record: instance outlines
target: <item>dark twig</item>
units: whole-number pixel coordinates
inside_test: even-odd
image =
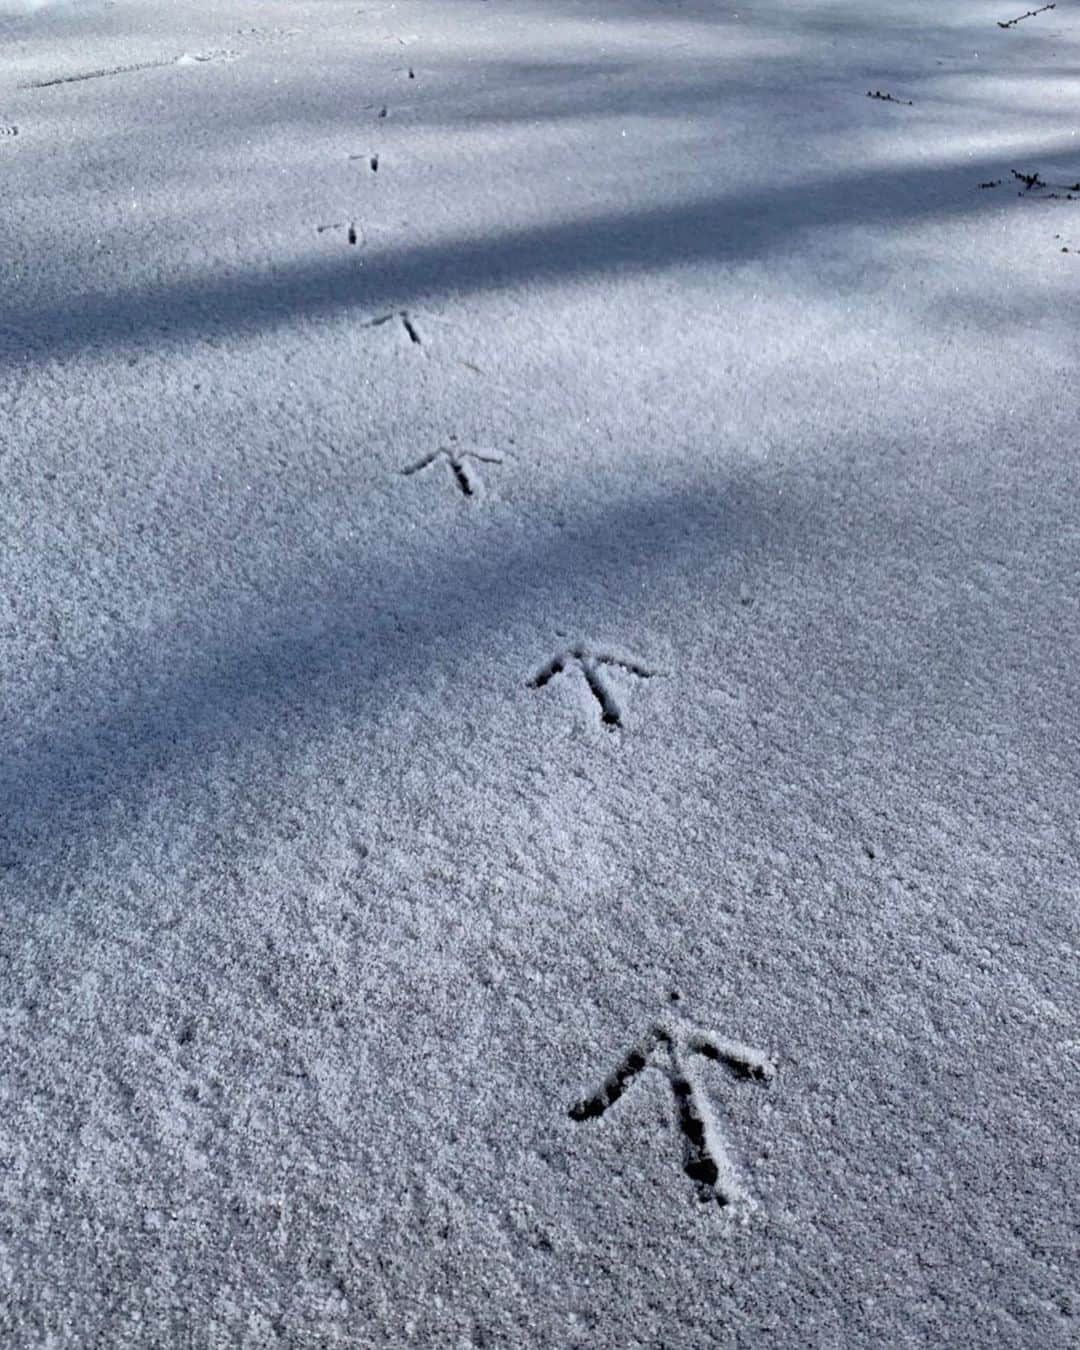
[[[1080,181],[1070,184],[1059,184],[1051,185],[1041,178],[1037,171],[1030,174],[1015,170],[1011,170],[1013,177],[1024,184],[1025,193],[1052,187],[1056,190],[1039,193],[1039,200],[1078,200],[1076,194],[1080,194]]]
[[[1036,10],[1028,11],[1021,15],[1008,21],[997,21],[997,27],[1004,29],[1011,28],[1027,18],[1036,16],[1041,13],[1056,8],[1056,3],[1049,3]]]

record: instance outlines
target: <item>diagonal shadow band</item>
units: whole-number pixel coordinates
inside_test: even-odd
[[[452,668],[491,638],[531,627],[536,609],[608,615],[618,610],[627,572],[649,568],[658,578],[675,568],[716,566],[767,527],[753,495],[730,486],[613,503],[567,530],[550,526],[514,535],[518,545],[508,555],[504,540],[491,539],[463,560],[458,539],[428,536],[411,554],[357,557],[353,566],[304,585],[303,599],[253,602],[226,620],[234,636],[180,653],[168,634],[143,642],[127,669],[70,691],[70,719],[42,738],[31,707],[24,712],[23,750],[9,751],[0,770],[0,872],[59,862],[69,874],[84,843],[108,837],[120,819],[127,830],[151,796],[168,800],[194,782],[226,782],[264,749],[287,766],[293,746],[306,745],[343,718],[356,728],[358,752],[401,686],[422,687],[434,671]],[[537,652],[552,636],[545,626],[535,633],[536,649],[523,652],[518,692]]]
[[[955,217],[986,209],[987,195],[978,191],[978,182],[1009,177],[1009,167],[1024,158],[1018,151],[1006,163],[997,157],[917,167],[879,168],[743,194],[731,193],[685,203],[602,213],[588,218],[519,228],[496,236],[472,237],[370,253],[359,266],[338,261],[307,262],[244,276],[213,277],[121,293],[85,293],[33,304],[9,296],[0,319],[0,364],[15,364],[89,352],[105,355],[160,343],[256,336],[307,319],[334,318],[354,311],[535,284],[547,284],[696,263],[728,265],[760,258],[789,246],[807,232]],[[1071,150],[1037,156],[1042,175],[1076,172],[1077,153]],[[1007,200],[1026,209],[1046,210],[1045,203],[1017,202],[1014,193]]]

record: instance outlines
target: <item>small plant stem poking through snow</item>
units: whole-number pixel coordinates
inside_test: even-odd
[[[879,91],[867,91],[867,97],[883,101],[889,101],[906,106],[913,106],[913,101],[899,99],[890,93]]]
[[[1042,6],[1038,9],[1028,11],[1008,21],[997,21],[997,26],[1002,29],[1008,29],[1018,24],[1025,19],[1036,16],[1042,13],[1056,8],[1056,2]]]
[[[1041,200],[1076,200],[1075,194],[1080,194],[1080,180],[1070,184],[1048,184],[1037,171],[1032,173],[1024,173],[1015,169],[1010,171],[1014,178],[1023,183],[1025,193],[1034,193]],[[1048,188],[1057,189],[1052,191],[1042,191]]]

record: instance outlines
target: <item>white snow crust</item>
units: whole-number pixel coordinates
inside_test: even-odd
[[[1080,787],[1080,323],[1080,11],[1072,0],[1021,19],[1025,3],[820,0],[174,0],[0,1],[0,732],[0,1339],[6,1347],[1075,1346],[1078,1272],[1077,792]]]

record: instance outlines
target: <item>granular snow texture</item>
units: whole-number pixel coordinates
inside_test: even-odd
[[[4,584],[0,591],[0,1339],[10,1347],[1068,1347],[1078,1338],[1077,794],[1080,787],[1080,323],[1080,11],[1066,0],[1003,29],[1024,5],[834,0],[476,0],[0,3],[0,510]]]

